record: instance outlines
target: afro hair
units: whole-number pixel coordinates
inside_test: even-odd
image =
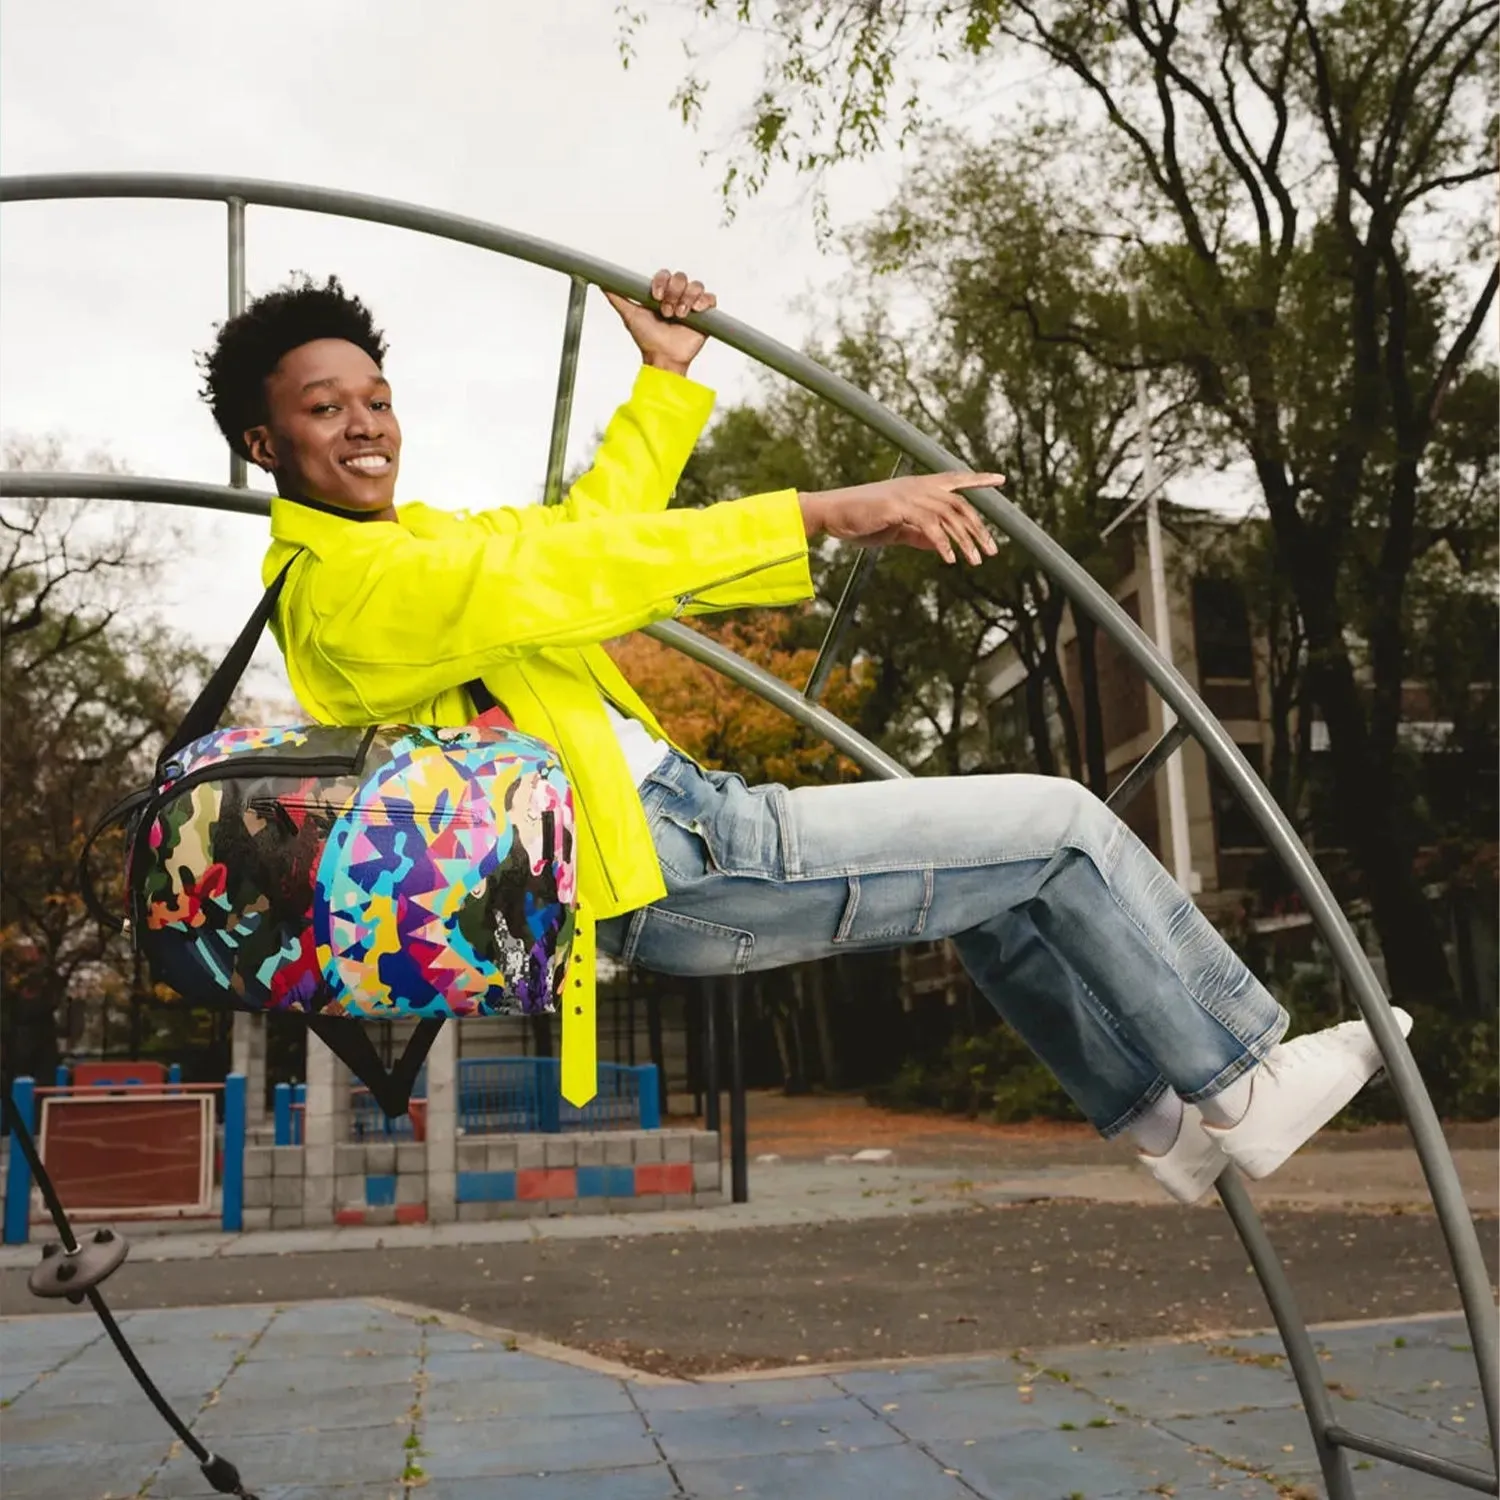
[[[370,310],[357,298],[346,293],[336,275],[320,286],[304,273],[296,273],[286,285],[251,302],[245,310],[218,327],[215,347],[197,357],[205,381],[199,395],[210,407],[216,423],[232,450],[242,458],[250,459],[243,433],[267,420],[265,382],[288,351],[318,339],[339,339],[355,344],[382,367],[387,350],[383,332],[375,327]]]

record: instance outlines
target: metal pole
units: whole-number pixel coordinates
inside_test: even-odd
[[[1174,756],[1182,744],[1190,735],[1186,727],[1180,720],[1174,723],[1133,767],[1106,799],[1106,805],[1120,815],[1124,809],[1159,771],[1165,761]]]
[[[1327,1439],[1332,1420],[1332,1407],[1314,1345],[1280,1260],[1234,1167],[1226,1167],[1216,1183],[1217,1191],[1245,1247],[1263,1289],[1287,1353],[1289,1363],[1300,1392],[1330,1500],[1357,1500],[1345,1452]]]
[[[804,695],[812,704],[820,701],[835,666],[844,637],[853,620],[854,609],[879,557],[878,549],[866,548],[859,553],[845,583],[804,689]]]
[[[245,1158],[247,1129],[247,1080],[244,1074],[231,1073],[225,1081],[221,1222],[225,1233],[240,1233],[244,1228],[243,1211]]]
[[[656,1067],[659,1080],[660,1111],[664,1114],[668,1111],[668,1081],[665,1057],[660,995],[654,983],[647,989],[646,1000],[649,1051],[652,1064]]]
[[[227,204],[228,253],[227,259],[228,277],[228,311],[231,318],[243,312],[246,304],[245,253],[245,201],[237,197],[228,197]],[[232,454],[230,462],[230,484],[237,489],[247,488],[247,466],[245,460],[237,454]]]
[[[1329,1439],[1341,1448],[1369,1454],[1417,1471],[1445,1479],[1452,1483],[1485,1494],[1494,1495],[1498,1492],[1496,1475],[1467,1464],[1433,1455],[1390,1440],[1356,1432],[1335,1423],[1328,1428]]]
[[[817,703],[825,691],[862,593],[868,582],[879,555],[879,549],[868,548],[860,551],[847,578],[804,690],[804,695],[811,703]],[[892,479],[909,473],[913,467],[910,458],[902,453],[892,471]]]
[[[1159,513],[1160,481],[1153,444],[1147,381],[1144,368],[1137,368],[1135,379],[1146,515],[1147,545],[1155,642],[1167,664],[1173,664],[1170,613],[1166,584]],[[1184,774],[1180,755],[1169,758],[1166,767],[1173,875],[1183,890],[1191,894],[1201,887],[1192,866]],[[1172,730],[1178,715],[1164,696],[1160,700],[1164,734]],[[1131,322],[1138,323],[1138,296],[1133,290],[1130,294]]]
[[[563,348],[560,364],[543,502],[551,506],[561,500],[562,482],[585,308],[588,283],[575,276],[571,281],[565,321]]]
[[[717,980],[710,978],[702,981],[704,1000],[704,1115],[705,1129],[716,1133],[721,1130],[720,1087],[717,1027],[718,991]]]
[[[731,1062],[730,1105],[731,1196],[734,1203],[746,1203],[748,1198],[747,1114],[743,1059],[741,1018],[742,1014],[742,981],[737,974],[727,980],[730,1015],[730,1058]]]

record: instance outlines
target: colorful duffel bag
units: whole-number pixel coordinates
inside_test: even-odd
[[[193,1003],[304,1013],[325,1023],[314,1028],[353,1066],[347,1028],[329,1029],[329,1020],[531,1015],[557,1011],[574,945],[576,922],[576,843],[572,791],[555,750],[518,730],[478,682],[467,687],[481,711],[472,723],[451,729],[416,726],[215,728],[278,598],[284,570],[158,760],[153,781],[117,803],[88,842],[109,826],[125,825],[128,923],[102,909],[88,879],[88,848],[80,875],[85,897],[98,918],[128,930],[153,979]]]

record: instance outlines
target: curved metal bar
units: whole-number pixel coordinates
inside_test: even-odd
[[[0,203],[92,199],[143,199],[218,202],[241,200],[246,204],[323,214],[404,228],[492,251],[643,301],[650,301],[650,280],[615,265],[485,221],[373,196],[266,180],[184,174],[138,174],[88,173],[20,175],[0,178]],[[749,335],[752,331],[717,313],[693,321],[739,348],[727,330],[731,326]]]
[[[980,509],[1039,564],[1116,642],[1203,746],[1209,757],[1244,802],[1291,877],[1371,1029],[1407,1118],[1450,1255],[1474,1348],[1492,1442],[1500,1448],[1500,1402],[1497,1398],[1500,1332],[1477,1233],[1432,1103],[1378,980],[1356,936],[1295,831],[1224,729],[1189,685],[1103,587],[1046,533],[997,491],[984,490],[971,495]],[[165,174],[64,174],[0,178],[0,202],[93,198],[143,198],[220,201],[242,198],[246,203],[341,216],[407,228],[497,252],[642,300],[649,300],[649,282],[610,264],[479,220],[358,194],[249,179]],[[798,352],[717,311],[684,320],[854,417],[929,471],[962,470],[960,460],[860,390]]]
[[[647,628],[646,633],[747,688],[822,737],[872,775],[882,778],[910,777],[910,771],[832,713],[807,700],[796,689],[708,637],[679,622],[664,622]],[[152,501],[263,516],[270,514],[270,497],[225,486],[116,474],[74,474],[15,470],[0,472],[0,497],[95,499],[132,502]]]
[[[98,499],[120,501],[146,501],[266,517],[270,512],[270,495],[236,487],[129,475],[17,470],[0,470],[0,498]]]
[[[805,698],[802,693],[703,634],[677,622],[664,622],[646,628],[646,633],[683,652],[752,691],[806,727],[813,729],[876,777],[888,779],[910,777],[911,772],[833,714]]]
[[[1317,1352],[1285,1270],[1236,1170],[1227,1167],[1217,1180],[1216,1189],[1266,1293],[1312,1430],[1313,1442],[1327,1488],[1329,1500],[1357,1500],[1346,1453],[1330,1442],[1327,1435],[1333,1419],[1332,1403],[1322,1375]]]
[[[1405,1444],[1358,1432],[1333,1421],[1327,1429],[1329,1439],[1344,1449],[1360,1452],[1446,1480],[1451,1483],[1487,1495],[1500,1494],[1500,1482],[1495,1474],[1458,1461],[1437,1456],[1413,1449]]]

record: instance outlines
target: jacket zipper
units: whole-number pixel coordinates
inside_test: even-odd
[[[680,615],[689,605],[701,598],[702,593],[726,587],[762,572],[776,568],[796,560],[804,554],[799,552],[761,563],[725,578],[715,580],[698,592],[690,592],[675,596],[676,616]]]

